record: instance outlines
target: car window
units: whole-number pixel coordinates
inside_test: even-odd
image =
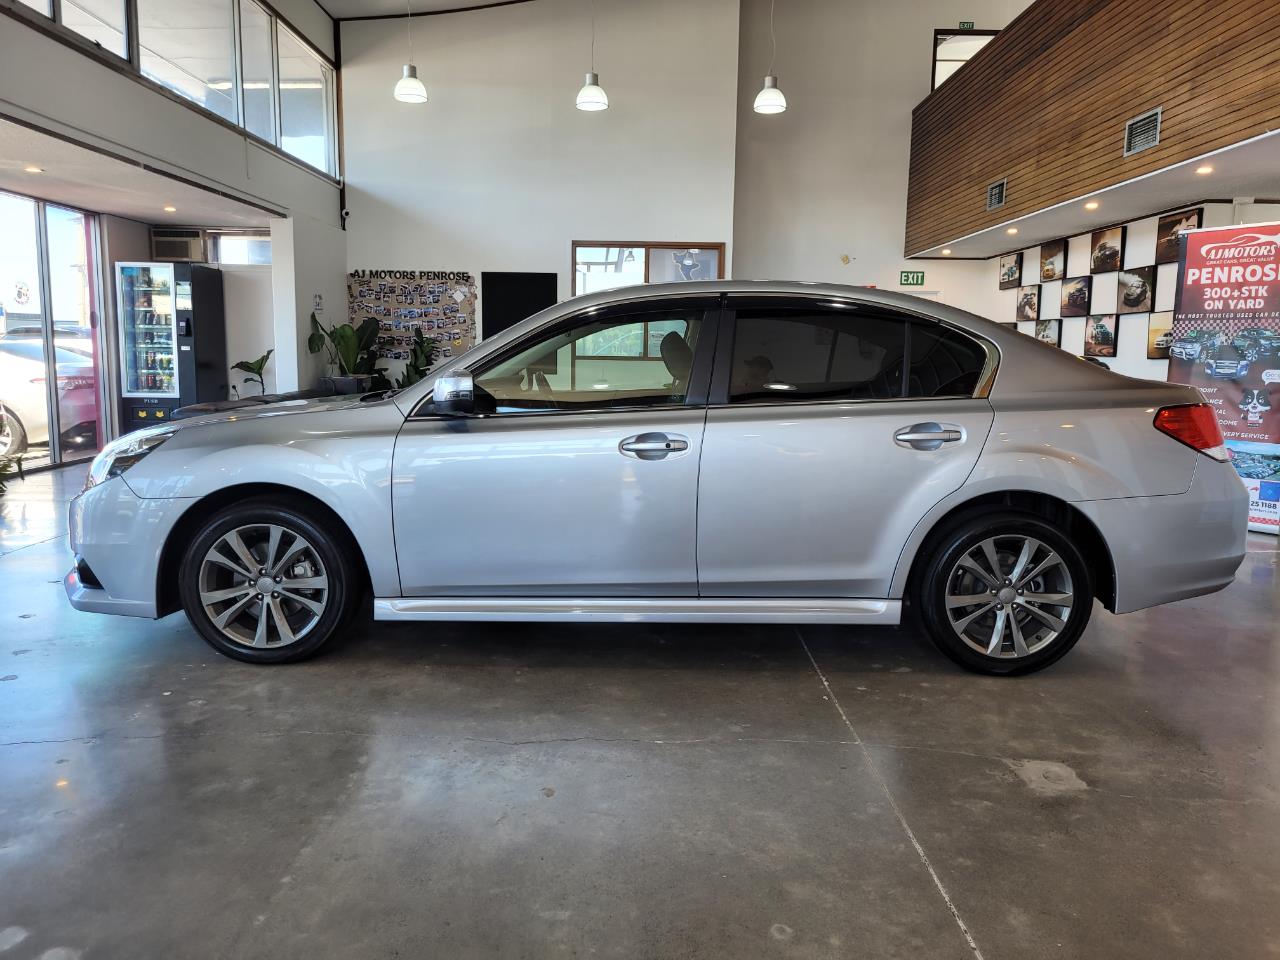
[[[701,326],[701,308],[639,313],[585,321],[545,338],[475,375],[475,387],[492,397],[497,413],[589,409],[604,407],[665,406],[686,404],[693,358]]]
[[[741,309],[737,313],[729,383],[729,403],[779,403],[837,399],[885,399],[902,396],[906,321],[877,313],[804,308]]]
[[[907,396],[913,398],[927,398],[972,396],[976,390],[986,363],[986,351],[975,341],[947,327],[924,323],[914,323],[912,327],[909,345],[910,363],[908,375]]]

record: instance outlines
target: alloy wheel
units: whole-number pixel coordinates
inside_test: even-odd
[[[1015,533],[987,538],[968,549],[957,561],[947,579],[945,607],[953,631],[968,647],[985,656],[1003,659],[1025,658],[1047,647],[1065,630],[1073,607],[1073,583],[1066,564],[1057,552],[1041,541]]]
[[[325,611],[330,595],[328,577],[318,552],[306,538],[281,524],[246,524],[225,532],[207,551],[201,563],[198,580],[200,602],[212,625],[230,641],[252,648],[278,648],[295,643],[313,629]]]

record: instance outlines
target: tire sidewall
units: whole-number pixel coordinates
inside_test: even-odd
[[[327,530],[324,523],[303,509],[269,500],[259,500],[230,506],[215,513],[203,523],[185,551],[179,573],[179,590],[183,607],[191,623],[207,642],[222,654],[244,662],[262,664],[290,662],[313,656],[325,645],[345,620],[352,606],[353,584],[352,566],[342,543]],[[319,620],[303,639],[283,647],[258,649],[238,644],[224,636],[204,611],[199,595],[199,574],[202,561],[209,549],[226,533],[234,528],[254,524],[275,524],[298,533],[312,544],[324,565],[329,582],[329,591],[325,610]]]
[[[924,626],[932,641],[955,662],[973,671],[1002,676],[1030,673],[1045,668],[1066,654],[1080,638],[1090,618],[1094,597],[1093,578],[1080,550],[1058,527],[1036,516],[1008,510],[971,516],[949,528],[934,544],[933,556],[920,580],[914,600]],[[953,568],[963,554],[986,538],[1007,535],[1030,536],[1048,545],[1062,558],[1071,577],[1074,602],[1065,629],[1045,648],[1025,658],[1003,659],[990,657],[973,650],[956,635],[948,617],[945,602],[947,582]]]

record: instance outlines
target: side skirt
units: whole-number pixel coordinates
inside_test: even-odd
[[[431,597],[425,598],[375,598],[374,620],[425,621],[551,621],[733,623],[800,623],[894,625],[900,623],[902,603],[898,600],[802,598],[763,599],[753,598],[522,598]]]

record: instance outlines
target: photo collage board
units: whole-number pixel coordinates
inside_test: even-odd
[[[357,270],[348,274],[348,315],[351,323],[358,326],[371,316],[379,322],[378,356],[394,362],[408,359],[415,331],[421,330],[424,337],[438,343],[437,362],[459,355],[476,343],[476,314],[477,286],[472,272],[451,270]]]
[[[1112,367],[1119,358],[1133,375],[1162,376],[1162,368],[1145,368],[1141,361],[1168,361],[1172,342],[1172,304],[1181,235],[1202,225],[1203,207],[1165,213],[1145,222],[1105,227],[1083,235],[1044,242],[1037,249],[1008,253],[998,259],[998,287],[1014,293],[1012,316],[995,318],[1039,339]],[[1064,328],[1072,319],[1080,321],[1064,340]],[[1145,325],[1145,337],[1128,328],[1134,323]],[[1124,353],[1121,357],[1121,327],[1126,330]]]

